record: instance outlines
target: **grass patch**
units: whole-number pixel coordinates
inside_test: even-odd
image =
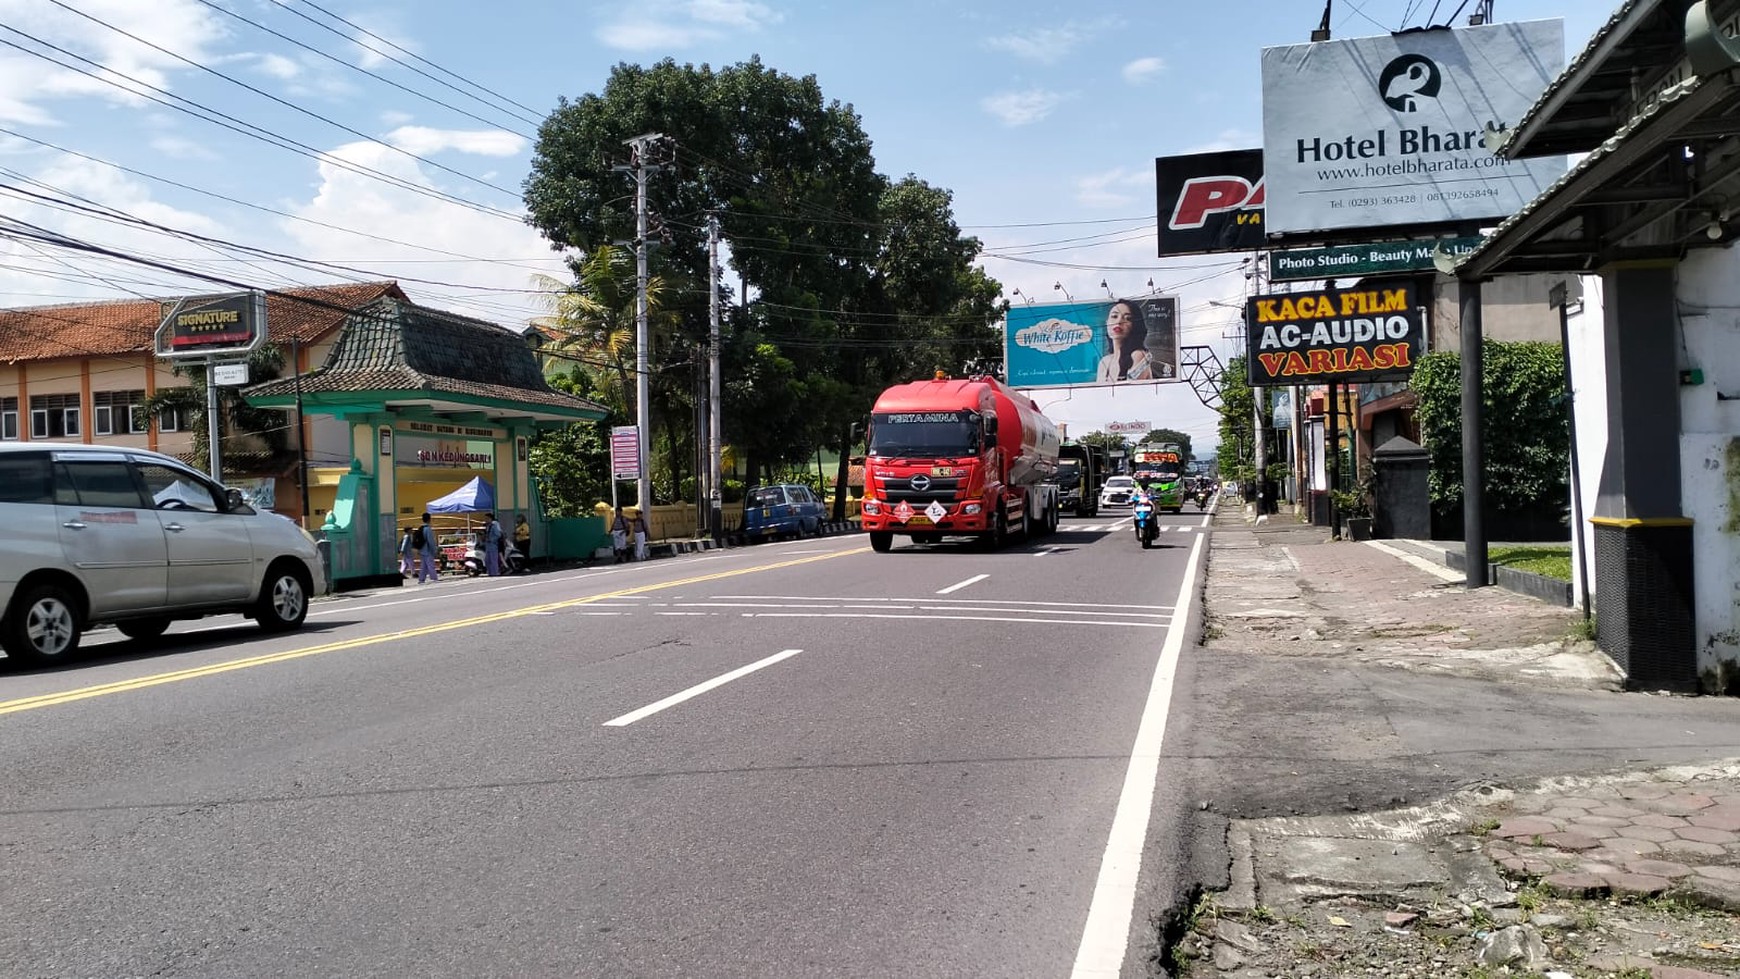
[[[1489,549],[1488,559],[1491,564],[1507,566],[1520,571],[1525,571],[1564,581],[1570,581],[1572,571],[1570,545],[1531,545],[1527,546],[1499,547]]]

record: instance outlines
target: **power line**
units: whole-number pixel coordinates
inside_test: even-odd
[[[399,90],[489,126],[502,128],[528,139],[535,137],[474,114],[466,110],[411,88],[361,66],[352,63],[280,32],[209,0],[199,0],[202,4],[252,27],[349,69],[358,72]],[[285,8],[287,12],[308,20],[321,28],[343,36],[329,26],[315,21],[298,11]],[[516,116],[516,121],[530,121],[536,124],[536,120],[522,120]],[[489,106],[503,112],[498,106]],[[355,39],[345,38],[353,43]],[[365,46],[369,50],[381,53]]]
[[[267,92],[255,86],[192,60],[119,27],[70,6],[60,0],[48,0],[52,4],[89,21],[175,59],[189,66],[230,83],[308,117],[327,124],[366,141],[374,142],[415,161],[505,195],[518,199],[518,193],[385,142],[330,118]]]
[[[13,41],[0,39],[0,43],[54,65],[100,81],[156,103],[237,133],[357,174],[379,180],[401,189],[520,223],[522,219],[520,215],[474,202],[357,164],[293,140],[268,133],[256,126],[102,65],[1,23],[0,29],[27,39],[65,56],[95,67],[94,71],[63,63]],[[163,98],[122,86],[114,78],[123,79],[138,87],[160,93]]]

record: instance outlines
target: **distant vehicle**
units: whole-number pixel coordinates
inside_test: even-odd
[[[171,457],[147,451],[74,444],[0,443],[0,521],[8,543],[0,558],[0,643],[10,657],[29,663],[59,662],[75,656],[83,633],[94,624],[112,622],[127,637],[146,641],[160,636],[174,620],[240,611],[271,631],[300,628],[312,596],[325,590],[324,570],[313,540],[295,523],[248,505],[239,490],[223,487]]]
[[[1135,480],[1130,475],[1111,476],[1106,481],[1099,498],[1099,506],[1103,508],[1119,508],[1131,506],[1135,489]]]
[[[1182,461],[1179,453],[1173,448],[1142,444],[1133,452],[1132,465],[1135,479],[1147,488],[1157,507],[1177,514],[1183,511],[1184,496],[1182,476]]]
[[[825,506],[809,487],[799,484],[775,484],[750,488],[745,498],[744,533],[752,540],[777,538],[784,536],[800,538],[818,534],[825,517]]]
[[[939,372],[934,379],[893,386],[883,392],[872,408],[861,521],[874,551],[888,552],[896,534],[910,535],[917,542],[936,542],[948,535],[975,536],[998,548],[1012,535],[1037,536],[1057,529],[1060,494],[1056,481],[1059,443],[1058,430],[1029,397],[988,376],[955,379]]]
[[[1109,470],[1109,461],[1102,447],[1080,443],[1065,443],[1059,449],[1057,482],[1062,492],[1060,506],[1064,511],[1073,510],[1077,517],[1095,516],[1098,512],[1101,486]]]

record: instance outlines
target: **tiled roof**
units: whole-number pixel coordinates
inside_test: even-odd
[[[566,413],[582,412],[603,414],[607,410],[593,402],[550,388],[525,337],[495,324],[385,298],[349,319],[323,366],[302,376],[299,389],[304,396],[323,393],[418,392],[500,400],[559,409]],[[295,394],[299,385],[294,377],[267,382],[246,390],[249,400],[279,398]]]
[[[0,363],[148,353],[163,313],[159,299],[140,299],[0,310]],[[407,298],[395,281],[384,281],[272,290],[267,293],[268,340],[274,343],[317,341],[343,323],[346,310],[354,310],[384,297]]]

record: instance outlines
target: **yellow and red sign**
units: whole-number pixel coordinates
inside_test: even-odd
[[[1345,290],[1324,290],[1253,297],[1247,304],[1247,377],[1253,387],[1333,382],[1356,383],[1407,377],[1425,350],[1424,309],[1417,304],[1413,284],[1400,282]]]

